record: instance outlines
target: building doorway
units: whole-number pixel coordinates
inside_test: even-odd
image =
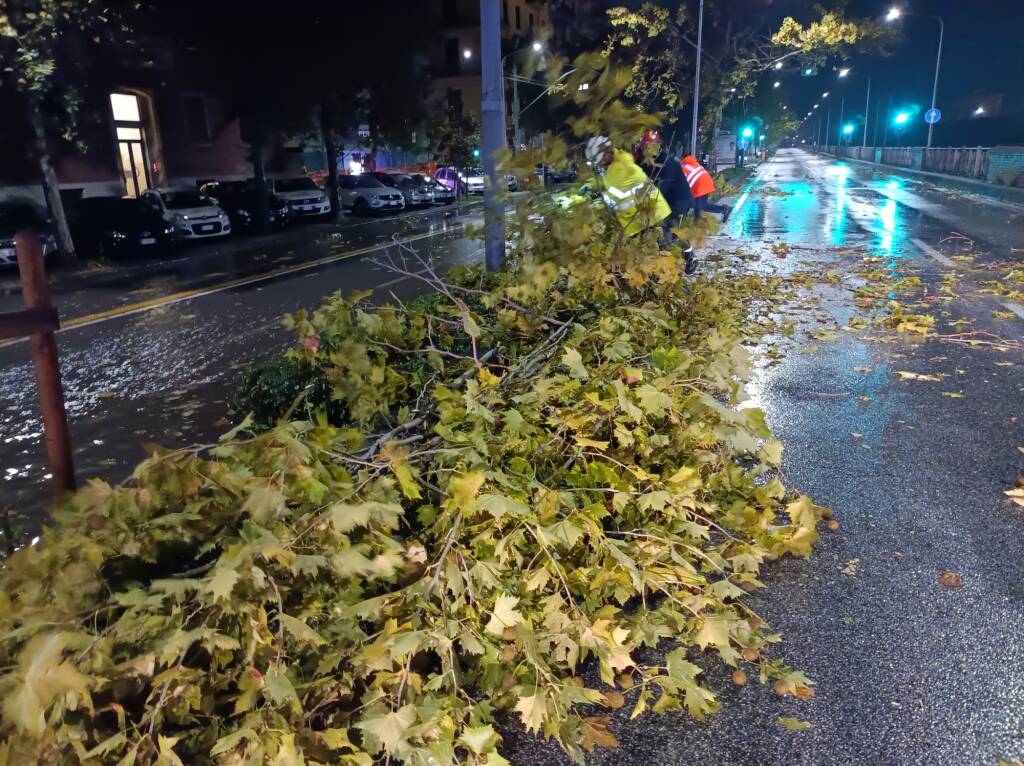
[[[129,197],[137,197],[151,187],[148,152],[140,97],[134,93],[118,92],[109,95],[116,134],[118,153],[125,195]]]

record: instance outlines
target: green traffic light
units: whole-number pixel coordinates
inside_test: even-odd
[[[900,125],[907,123],[910,118],[910,114],[904,111],[897,114],[894,119],[895,124]]]
[[[849,135],[850,133],[851,135],[854,130],[854,126],[851,124],[846,124],[843,128],[843,133]]]
[[[747,127],[742,130],[742,134],[741,135],[748,138],[752,136],[753,132],[752,128],[748,127]]]
[[[480,156],[480,151],[478,148],[473,150],[473,156],[477,158]]]

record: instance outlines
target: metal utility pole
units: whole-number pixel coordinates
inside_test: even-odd
[[[481,34],[482,93],[481,112],[481,146],[484,173],[486,177],[485,196],[485,264],[488,272],[503,269],[505,258],[504,207],[498,197],[503,187],[498,184],[497,155],[506,145],[505,128],[506,124],[503,83],[500,25],[500,4],[492,0],[480,0]]]
[[[829,145],[829,137],[830,123],[831,111],[830,108],[827,114],[825,129],[825,142],[826,149]]]
[[[939,23],[940,27],[940,31],[933,86],[931,106],[932,110],[936,108],[937,89],[938,83],[941,60],[944,32],[944,23],[941,17],[935,16]],[[933,133],[934,123],[929,123],[927,139],[927,147],[931,148]]]
[[[520,104],[518,84],[518,72],[517,67],[513,64],[512,71],[513,93],[511,106],[513,114],[513,151],[518,152],[520,141]]]
[[[887,101],[886,113],[885,117],[883,133],[883,140],[882,144],[884,149],[887,145],[887,140],[891,110],[892,97],[890,92]]]
[[[700,0],[699,12],[696,63],[693,104],[693,109],[690,153],[695,156],[697,152],[697,138],[699,103],[702,48],[702,37],[704,0]]]
[[[871,78],[867,77],[868,84],[867,85],[867,91],[865,108],[864,123],[863,142],[862,146],[866,148],[867,144],[866,140],[868,127],[868,120],[870,104],[871,82]]]
[[[838,134],[839,138],[838,143],[842,147],[843,135],[843,121],[845,105],[845,96],[841,98],[841,105],[839,118],[838,125]]]

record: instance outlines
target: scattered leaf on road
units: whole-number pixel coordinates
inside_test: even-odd
[[[1005,493],[1013,502],[1019,506],[1024,507],[1024,488],[1018,488],[1016,489],[1006,491]]]
[[[744,686],[747,682],[747,678],[746,673],[742,670],[736,669],[732,674],[732,679],[733,683],[739,686]]]
[[[796,731],[809,729],[813,726],[810,722],[801,720],[794,717],[782,717],[778,719],[778,724],[787,729]]]
[[[946,570],[939,575],[939,582],[944,586],[948,588],[957,588],[962,587],[963,583],[960,575],[954,572]]]
[[[917,373],[906,371],[897,371],[895,375],[899,376],[901,380],[911,380],[924,381],[941,382],[941,376],[937,375]]]
[[[942,395],[950,398],[959,399],[963,398],[963,392],[943,391]]]
[[[859,562],[859,558],[854,558],[845,563],[841,571],[844,574],[851,577],[856,575]]]

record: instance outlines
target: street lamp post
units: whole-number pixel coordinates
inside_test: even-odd
[[[520,118],[521,114],[518,83],[520,79],[517,66],[513,64],[511,79],[513,85],[512,104],[511,103],[513,122],[513,152],[517,153],[520,140]],[[506,61],[511,57],[527,49],[525,48],[518,48],[501,57],[502,85],[502,95],[504,99],[504,74]],[[540,53],[544,47],[540,41],[534,41],[529,48],[536,53]]]
[[[693,105],[693,111],[691,133],[691,154],[696,157],[697,149],[698,111],[699,105],[702,46],[703,16],[704,0],[700,0],[698,25],[697,46],[695,75]]]
[[[841,133],[843,122],[844,113],[845,105],[845,96],[841,100],[841,104],[838,123],[837,124],[839,127],[840,132],[839,135],[839,144],[842,145],[842,133]]]
[[[867,75],[863,75],[867,80],[867,87],[865,107],[864,122],[863,139],[862,146],[866,147],[867,130],[870,107],[871,77]],[[845,78],[849,76],[852,70],[849,68],[844,68],[840,70],[838,77]]]
[[[931,14],[912,12],[905,12],[898,8],[893,7],[885,17],[886,21],[894,21],[904,15],[912,15],[925,16],[937,20],[939,24],[939,36],[933,84],[933,90],[931,104],[931,109],[936,109],[937,93],[937,89],[939,77],[944,35],[944,20],[939,16]],[[927,139],[927,147],[931,148],[933,135],[934,123],[929,123]]]

